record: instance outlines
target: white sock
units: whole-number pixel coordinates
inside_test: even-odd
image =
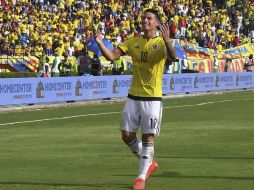
[[[154,154],[154,143],[152,142],[143,142],[142,145],[142,149],[140,159],[139,174],[138,178],[141,178],[145,180],[148,169],[152,162]]]
[[[140,138],[136,137],[132,142],[128,144],[129,147],[133,154],[134,154],[139,158],[140,158],[142,147],[142,142]]]

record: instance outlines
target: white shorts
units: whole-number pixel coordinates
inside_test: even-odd
[[[160,131],[160,127],[162,115],[162,107],[163,109],[162,101],[145,101],[135,100],[128,98],[125,104],[124,109],[122,115],[122,122],[120,126],[120,130],[130,131],[131,132],[137,132],[140,126],[142,134],[152,134],[159,135]]]

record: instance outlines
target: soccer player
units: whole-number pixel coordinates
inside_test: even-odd
[[[134,190],[144,189],[148,178],[158,167],[157,161],[153,160],[154,154],[154,137],[160,133],[160,126],[162,114],[162,77],[165,63],[167,59],[174,61],[176,60],[176,54],[174,49],[171,44],[169,34],[170,32],[168,23],[163,24],[161,25],[159,16],[157,11],[152,9],[146,9],[142,15],[142,27],[143,35],[138,37],[133,37],[128,39],[122,44],[117,47],[113,50],[109,50],[103,43],[100,31],[97,31],[95,35],[97,43],[108,60],[114,60],[118,58],[122,55],[127,54],[131,56],[133,61],[133,75],[131,88],[129,90],[127,101],[126,101],[122,115],[122,122],[120,126],[123,141],[128,145],[130,149],[139,159],[139,174],[135,181],[133,188]],[[141,127],[142,139],[137,137],[136,132]],[[162,36],[157,36],[157,30],[160,29]]]

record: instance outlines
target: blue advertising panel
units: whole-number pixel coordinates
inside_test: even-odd
[[[186,92],[197,92],[218,91],[230,89],[234,89],[253,88],[253,81],[254,73],[242,72],[244,73],[220,73],[214,74],[216,73],[206,74],[197,73],[189,74],[174,74],[164,75],[163,90],[163,94],[188,93]]]
[[[235,89],[236,83],[236,77],[235,73],[230,72],[228,73],[220,73],[217,75],[216,76],[216,81],[215,90],[220,90]]]
[[[60,102],[80,100],[86,100],[110,98],[126,97],[131,84],[132,76],[130,75],[117,75],[115,76],[96,76],[74,77],[39,78],[4,79],[0,79],[0,105],[25,104],[53,102]],[[162,88],[164,95],[169,94],[215,91],[220,91],[228,89],[233,89],[254,88],[254,73],[250,72],[243,72],[241,73],[223,73],[199,74],[195,73],[183,74],[167,74],[163,75]]]
[[[211,74],[210,75],[204,74],[195,74],[194,79],[194,87],[193,91],[204,92],[215,90],[216,83],[216,79],[215,75]]]
[[[169,93],[171,94],[178,93],[189,92],[193,91],[194,87],[194,80],[193,74],[173,74],[168,76],[170,77],[168,78],[169,82],[168,81],[169,87]]]
[[[107,76],[86,76],[84,77],[69,77],[69,79],[72,79],[74,83],[74,94],[72,98],[74,100],[80,100],[97,99],[109,98],[109,93],[108,89],[110,84],[109,85],[109,80]]]
[[[0,79],[0,105],[16,104],[29,103],[34,99],[35,95],[33,92],[34,92],[34,81],[28,78],[24,79]]]
[[[253,80],[254,76],[253,74],[249,72],[244,72],[246,73],[235,73],[236,77],[235,78],[235,85],[236,83],[235,89],[250,88],[254,87],[253,86]]]
[[[165,74],[163,75],[162,84],[162,93],[165,94],[169,94],[170,90],[170,83],[169,76],[171,75],[167,74]]]
[[[73,84],[71,80],[68,80],[68,78],[63,78],[58,77],[54,78],[36,78],[32,80],[33,82],[33,91],[32,95],[33,97],[32,101],[40,103],[41,102],[47,102],[62,101],[66,101],[70,100],[73,95]]]
[[[254,74],[252,74],[252,88],[254,88]]]
[[[130,75],[124,75],[122,76],[116,75],[114,76],[108,76],[109,82],[109,97],[124,97],[128,95],[128,91],[131,85],[132,81],[132,76]]]

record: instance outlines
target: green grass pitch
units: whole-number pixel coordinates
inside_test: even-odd
[[[94,105],[76,106],[63,108],[4,113],[0,113],[0,190],[125,190],[130,189],[138,173],[138,160],[130,152],[127,146],[122,143],[118,127],[121,120],[122,102],[108,105]],[[249,92],[237,92],[215,95],[209,95],[190,97],[165,99],[163,117],[160,136],[156,137],[155,148],[155,157],[161,167],[149,179],[146,190],[254,190],[254,91]]]

